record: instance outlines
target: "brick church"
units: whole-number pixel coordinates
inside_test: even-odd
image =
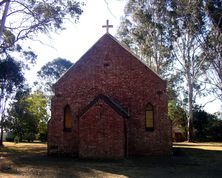
[[[166,87],[167,83],[145,65],[134,55],[122,45],[110,34],[106,33],[54,84],[54,91],[55,95],[52,99],[51,112],[51,118],[48,124],[48,154],[66,154],[83,158],[107,159],[112,158],[117,159],[130,156],[143,155],[155,155],[170,154],[172,147],[171,123],[167,116],[167,100]]]

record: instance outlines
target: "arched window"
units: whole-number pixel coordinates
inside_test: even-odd
[[[154,128],[154,110],[152,105],[151,104],[147,104],[146,109],[145,121],[146,129],[149,130],[153,130]]]
[[[64,131],[71,131],[71,110],[68,104],[64,109]]]

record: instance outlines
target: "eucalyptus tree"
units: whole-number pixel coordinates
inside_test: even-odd
[[[216,30],[212,30],[208,37],[208,39],[207,41],[204,49],[207,51],[208,59],[210,63],[210,68],[207,72],[207,78],[206,83],[208,83],[210,84],[209,89],[208,87],[209,92],[213,93],[218,100],[219,98],[221,102],[222,100],[222,50],[221,52],[222,46],[222,33]]]
[[[216,97],[220,99],[222,102],[222,49],[222,1],[213,0],[211,1],[207,1],[206,6],[205,4],[205,9],[209,18],[209,22],[211,25],[209,28],[210,32],[206,41],[204,50],[208,51],[208,57],[211,64],[210,69],[207,76],[208,76],[208,82],[210,82],[211,86],[210,91],[214,94],[216,94]]]
[[[136,50],[139,54],[143,54],[143,58],[145,56],[142,52],[146,51],[146,56],[151,56],[149,60],[151,67],[156,66],[155,71],[161,74],[157,69],[163,67],[167,64],[174,64],[171,73],[174,75],[179,75],[181,79],[180,86],[180,96],[184,95],[183,100],[184,107],[187,111],[188,127],[188,140],[192,142],[193,128],[193,108],[196,98],[201,94],[205,87],[202,84],[204,79],[204,75],[209,66],[207,51],[203,50],[204,45],[209,33],[209,22],[208,17],[204,8],[206,4],[204,0],[192,0],[188,1],[182,0],[129,0],[126,6],[125,12],[125,16],[120,28],[120,36],[128,46]]]
[[[209,64],[207,64],[207,53],[203,49],[204,43],[209,33],[208,28],[208,24],[206,15],[204,9],[204,2],[199,0],[199,1],[194,0],[188,1],[182,1],[171,0],[167,2],[169,20],[168,22],[171,28],[172,50],[173,57],[176,61],[175,67],[174,69],[179,71],[182,75],[185,82],[184,91],[184,101],[188,102],[186,107],[187,111],[188,121],[188,141],[192,141],[193,129],[193,109],[196,98],[204,90],[204,86],[200,85],[203,83],[199,80],[202,80],[205,73],[208,68]]]
[[[79,18],[82,13],[83,1],[73,0],[75,1],[65,0],[25,0],[21,1],[15,0],[0,0],[0,10],[1,14],[0,29],[0,61],[6,62],[3,59],[15,59],[19,62],[14,62],[18,69],[26,69],[31,61],[33,64],[38,56],[31,50],[31,48],[24,44],[24,40],[30,39],[33,40],[39,40],[37,36],[41,33],[48,34],[51,32],[57,32],[64,29],[64,24],[67,20],[71,21],[75,23],[78,22]],[[0,71],[1,72],[8,72],[5,74],[6,78],[0,78],[2,85],[2,80],[5,83],[11,83],[10,87],[14,89],[18,85],[13,81],[11,81],[12,73],[14,74],[13,70]],[[0,95],[1,93],[1,102],[2,102],[5,97],[11,94],[11,90],[2,89]],[[16,74],[18,79],[24,74],[20,72]],[[4,116],[3,109],[2,111],[3,105],[1,104],[1,108],[2,112],[1,117]],[[2,123],[1,126],[2,129]]]
[[[169,68],[171,61],[172,57],[170,52],[171,44],[169,33],[169,29],[166,23],[165,24],[166,19],[165,12],[167,10],[164,1],[158,0],[154,1],[142,0],[129,0],[125,8],[125,14],[121,22],[120,26],[118,30],[118,36],[122,42],[123,42],[129,47],[151,68],[160,75],[164,76]]]
[[[45,64],[37,73],[38,81],[35,83],[37,87],[43,91],[44,92],[49,94],[47,95],[52,95],[52,87],[55,82],[70,68],[73,63],[70,61],[63,58],[57,58],[52,61]]]
[[[2,17],[0,23],[0,60],[5,58],[10,57],[23,60],[24,67],[27,67],[29,62],[34,63],[37,56],[32,50],[31,47],[25,44],[26,40],[41,41],[38,36],[40,34],[45,34],[49,35],[51,31],[52,32],[58,32],[64,29],[64,24],[68,21],[75,23],[77,23],[81,14],[83,13],[82,7],[84,6],[84,0],[47,0],[49,1],[41,0],[25,0],[21,1],[15,0],[0,0],[0,9]]]
[[[9,58],[3,59],[5,60],[0,60],[0,128],[1,126],[0,135],[0,146],[2,145],[3,133],[3,125],[5,117],[6,108],[8,100],[12,98],[11,97],[16,90],[23,85],[24,79],[23,75],[22,70],[21,64],[17,62],[13,59],[8,57]]]
[[[42,91],[46,97],[47,102],[47,106],[48,112],[50,109],[51,103],[51,99],[53,95],[53,84],[70,68],[73,63],[70,61],[63,58],[57,58],[52,61],[45,64],[37,73],[37,81],[35,82],[35,86],[36,86],[38,90]],[[50,113],[50,112],[47,113],[51,114]]]
[[[26,139],[29,141],[31,141],[35,139],[35,134],[38,134],[37,133],[46,135],[47,131],[47,126],[48,116],[46,108],[47,102],[46,98],[42,92],[38,91],[35,92],[31,94],[30,95],[29,91],[26,91],[21,93],[17,93],[17,95],[16,100],[12,103],[10,108],[9,111],[9,115],[7,118],[7,128],[22,140],[22,139]]]
[[[63,26],[64,22],[68,19],[74,22],[78,21],[79,17],[82,13],[82,6],[85,4],[81,1],[75,0],[74,1],[66,0],[47,0],[49,1],[41,0],[25,0],[21,1],[15,0],[0,0],[0,8],[2,15],[0,26],[0,36],[1,40],[0,49],[0,53],[6,52],[14,47],[16,43],[22,40],[27,39],[34,39],[38,33],[44,33],[48,34],[51,31],[56,31],[64,29]]]

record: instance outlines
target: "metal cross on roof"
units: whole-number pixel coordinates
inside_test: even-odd
[[[106,25],[103,25],[102,28],[106,28],[106,33],[109,33],[109,28],[113,28],[113,25],[109,25],[109,20],[106,20]]]

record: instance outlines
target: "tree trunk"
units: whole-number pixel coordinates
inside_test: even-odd
[[[0,128],[1,126],[0,131],[0,147],[3,146],[3,118],[1,118]]]
[[[192,142],[193,140],[193,84],[190,72],[188,70],[187,75],[188,82],[187,80],[188,86],[188,124],[187,122],[188,126],[188,130],[187,137],[188,142]]]
[[[3,131],[4,125],[3,127],[4,119],[5,114],[4,113],[7,100],[6,98],[4,101],[4,90],[1,88],[0,94],[1,92],[0,101],[0,147],[3,146]]]
[[[7,0],[5,6],[1,21],[0,32],[0,45],[3,41],[3,34],[5,26],[5,24],[6,20],[9,7],[10,1],[11,0]]]
[[[188,131],[187,138],[188,142],[192,142],[193,140],[193,111],[190,111],[189,109],[188,122]]]

